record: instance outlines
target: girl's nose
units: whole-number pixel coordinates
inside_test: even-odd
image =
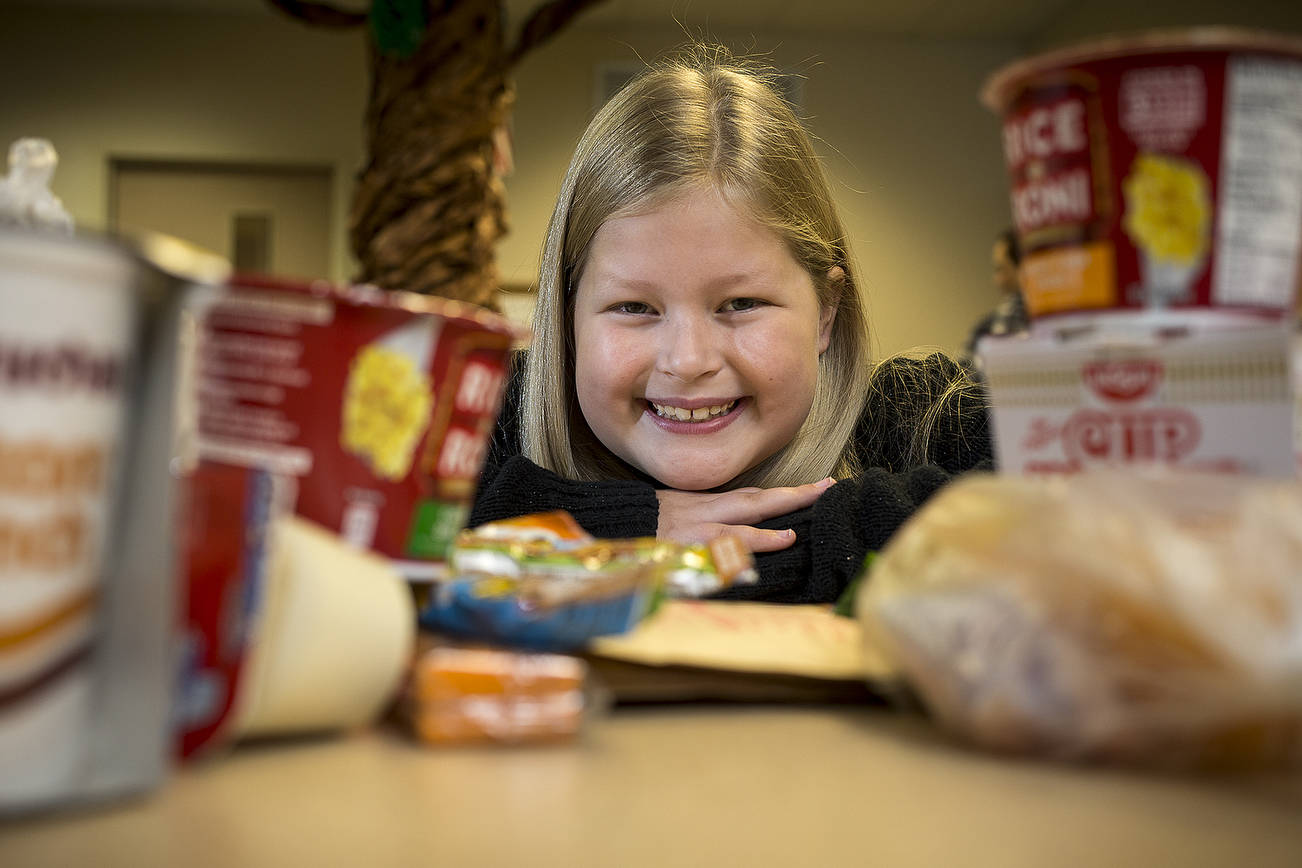
[[[716,372],[719,368],[721,355],[718,337],[707,320],[699,317],[680,317],[664,323],[658,365],[662,373],[682,381],[692,381]]]

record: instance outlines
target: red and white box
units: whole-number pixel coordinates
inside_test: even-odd
[[[992,423],[999,471],[1012,474],[1065,473],[1133,465],[1164,465],[1189,470],[1295,478],[1299,469],[1294,434],[1298,391],[1293,368],[1297,336],[1289,323],[1267,323],[1215,330],[1135,330],[1131,333],[1103,330],[1071,337],[1043,329],[1023,338],[986,338],[979,348],[993,406]]]

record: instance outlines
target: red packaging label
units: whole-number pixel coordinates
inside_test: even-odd
[[[1022,287],[1031,316],[1109,310],[1227,308],[1254,315],[1280,316],[1291,308],[1297,291],[1302,230],[1302,58],[1190,47],[1047,66],[1021,79],[1004,108],[1003,138],[1014,220],[1024,246]]]
[[[203,461],[187,479],[187,499],[182,536],[187,593],[179,691],[176,704],[177,750],[183,759],[226,741],[233,725],[249,639],[261,591],[267,558],[266,540],[274,501],[272,477],[264,471]]]
[[[239,284],[205,315],[200,356],[200,452],[209,460],[261,468],[296,480],[295,512],[338,533],[348,542],[405,562],[442,558],[448,540],[463,525],[498,409],[513,332],[501,317],[455,302],[377,290]]]

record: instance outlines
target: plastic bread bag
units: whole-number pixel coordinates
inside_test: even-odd
[[[598,571],[619,564],[648,565],[658,578],[666,595],[676,597],[700,597],[736,584],[750,584],[758,580],[753,557],[738,537],[724,535],[703,543],[684,544],[651,538],[597,539],[586,533],[567,511],[554,511],[494,522],[460,532],[449,550],[449,564],[455,572],[519,577],[524,571],[541,574],[553,571],[568,572],[576,561]]]
[[[1292,764],[1302,757],[1302,488],[1298,484],[1241,477],[1189,475],[1131,476],[1103,472],[1070,477],[1001,477],[975,473],[946,487],[901,529],[875,560],[856,605],[869,644],[889,658],[906,682],[944,727],[971,743],[1000,751],[1115,763],[1183,768]]]

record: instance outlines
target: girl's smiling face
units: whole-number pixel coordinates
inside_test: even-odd
[[[620,459],[671,488],[705,491],[725,485],[787,445],[801,427],[812,404],[820,354],[827,348],[836,307],[819,305],[812,280],[776,233],[731,206],[713,188],[691,190],[644,214],[607,220],[594,236],[574,302],[576,396],[585,419],[597,438]]]

